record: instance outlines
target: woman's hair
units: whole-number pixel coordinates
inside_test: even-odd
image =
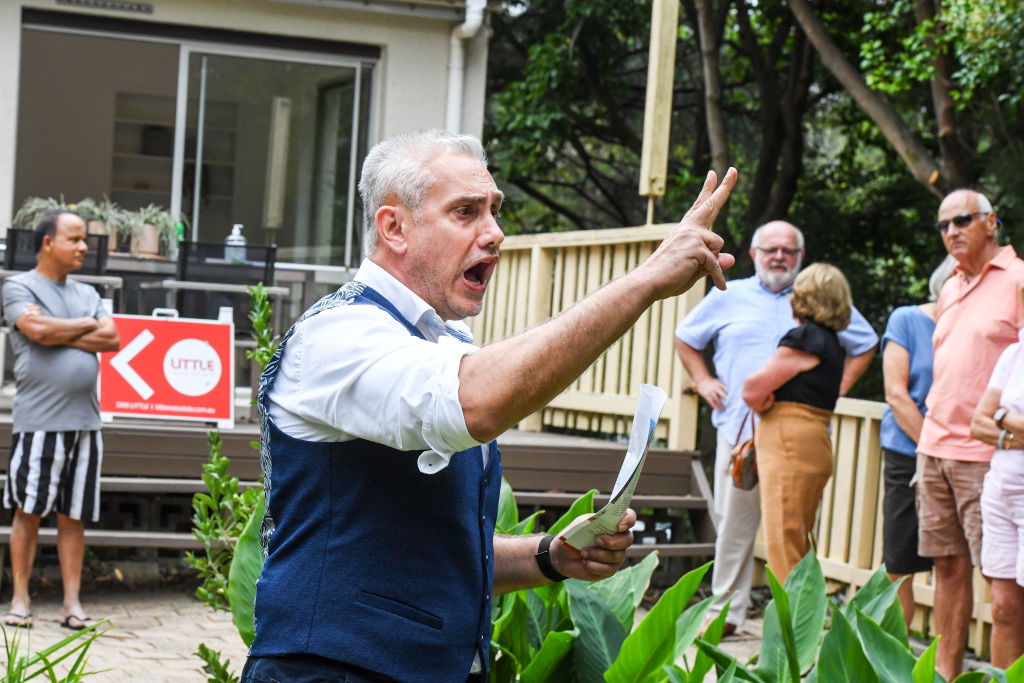
[[[801,271],[794,283],[791,302],[794,317],[801,322],[812,320],[817,323],[836,331],[844,330],[849,324],[851,315],[852,299],[850,287],[845,277],[839,269],[832,265],[816,263]]]
[[[947,254],[938,267],[934,270],[929,279],[929,301],[933,302],[937,301],[942,288],[945,283],[952,275],[957,262],[953,255]]]

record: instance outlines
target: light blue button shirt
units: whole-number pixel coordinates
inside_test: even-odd
[[[777,293],[771,291],[755,276],[728,282],[728,290],[712,289],[704,298],[677,326],[675,333],[680,340],[695,349],[702,350],[713,341],[715,345],[714,372],[725,385],[728,395],[724,410],[713,410],[712,424],[732,439],[738,434],[748,409],[741,396],[743,381],[764,366],[774,353],[782,336],[798,324],[793,317],[789,296],[792,287]],[[874,348],[878,342],[878,336],[860,312],[853,307],[849,326],[837,335],[848,356],[860,355]],[[740,440],[749,435],[749,425],[745,425]]]

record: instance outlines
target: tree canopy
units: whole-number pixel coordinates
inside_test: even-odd
[[[1024,214],[1024,118],[1020,113],[1024,81],[1024,0],[788,0],[787,4],[752,0],[681,0],[676,55],[668,187],[655,206],[655,222],[674,222],[686,211],[708,168],[738,167],[741,180],[717,228],[740,260],[733,277],[752,271],[746,252],[753,229],[771,219],[787,219],[802,228],[807,240],[808,262],[826,260],[839,266],[851,281],[857,305],[881,332],[892,307],[925,299],[927,277],[945,253],[933,226],[939,198],[955,187],[972,187],[988,194],[1004,223],[1004,243],[1017,242]],[[645,222],[647,201],[637,195],[651,10],[650,0],[519,0],[493,19],[485,137],[499,183],[510,193],[505,226],[510,233],[631,226]],[[878,382],[862,384],[859,394],[879,396]]]

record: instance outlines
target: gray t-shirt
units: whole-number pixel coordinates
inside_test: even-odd
[[[97,393],[98,355],[68,346],[47,346],[34,342],[18,331],[15,322],[29,304],[38,303],[44,315],[60,318],[91,317],[99,318],[108,316],[99,296],[91,286],[70,280],[60,284],[33,270],[6,278],[2,291],[4,317],[11,330],[11,341],[15,356],[16,392],[13,405],[13,432],[88,430],[98,430],[101,426]]]

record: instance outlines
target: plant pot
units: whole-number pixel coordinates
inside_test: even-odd
[[[157,227],[148,223],[143,225],[142,229],[137,236],[133,238],[133,253],[148,256],[157,256],[159,251],[159,235]]]

